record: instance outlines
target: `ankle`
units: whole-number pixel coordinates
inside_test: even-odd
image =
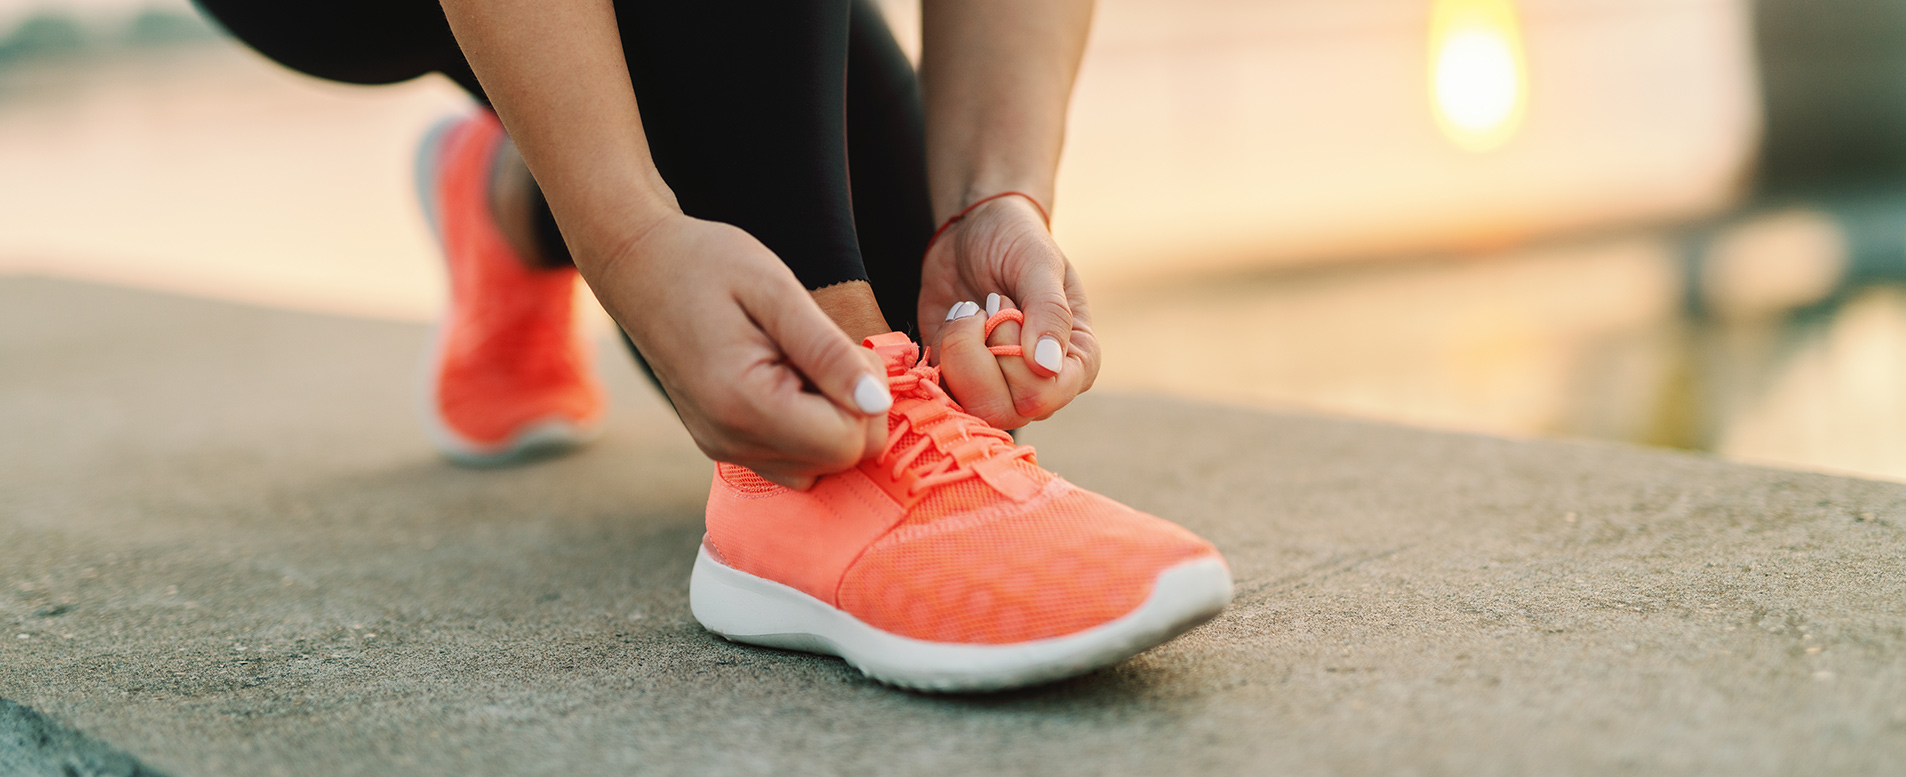
[[[810,291],[811,295],[824,312],[857,344],[866,338],[893,331],[880,310],[878,303],[867,281],[855,280],[842,282]]]
[[[544,207],[540,189],[513,143],[506,137],[499,145],[491,169],[488,200],[493,222],[524,264],[534,269],[551,269],[569,265],[568,256],[554,257],[545,248],[538,229],[538,210]]]

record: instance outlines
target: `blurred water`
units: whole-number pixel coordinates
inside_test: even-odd
[[[469,107],[471,101],[445,79],[433,78],[387,88],[352,87],[293,75],[240,48],[219,44],[94,52],[81,60],[21,60],[0,68],[0,181],[0,270],[54,272],[304,308],[408,319],[426,319],[441,301],[441,278],[411,191],[410,171],[414,145],[432,121]]]
[[[1906,478],[1906,273],[1858,271],[1839,251],[1848,245],[1841,213],[1783,208],[1710,224],[1603,235],[1486,254],[1432,256],[1304,271],[1266,272],[1113,289],[1095,299],[1109,356],[1102,385],[1275,408],[1312,410],[1449,429],[1517,436],[1585,437],[1708,451],[1743,461],[1897,479]],[[1752,273],[1735,256],[1768,249],[1813,265],[1809,279],[1784,266],[1770,276],[1712,283],[1716,275]]]
[[[1100,387],[1334,413],[1493,434],[1578,436],[1705,450],[1753,461],[1906,479],[1906,285],[1906,186],[1819,191],[1728,206],[1738,151],[1710,154],[1691,167],[1636,165],[1597,183],[1598,198],[1638,186],[1626,228],[1604,211],[1603,227],[1529,241],[1500,236],[1471,249],[1364,250],[1359,261],[1292,264],[1316,232],[1259,259],[1185,237],[1224,213],[1154,212],[1112,196],[1120,185],[1185,194],[1237,171],[1239,111],[1268,120],[1265,106],[1238,103],[1234,87],[1205,88],[1238,62],[1144,36],[1132,14],[1109,22],[1075,111],[1075,128],[1060,233],[1085,271],[1108,356]],[[79,57],[13,57],[0,68],[0,272],[61,274],[292,307],[413,320],[429,319],[442,300],[441,277],[408,187],[412,146],[430,122],[469,103],[441,78],[376,89],[328,84],[288,73],[229,43],[93,44]],[[1145,93],[1146,61],[1188,73],[1177,119],[1120,124]],[[1343,223],[1387,230],[1389,216],[1434,192],[1357,187],[1347,178],[1324,200],[1368,194],[1368,210],[1335,204]],[[1295,146],[1248,154],[1251,165],[1301,157],[1308,138],[1328,154],[1388,146],[1382,131],[1325,140],[1326,115],[1279,137]],[[1154,250],[1150,266],[1102,252],[1148,226],[1178,250]],[[1708,176],[1666,198],[1642,185],[1651,176]],[[1700,140],[1691,135],[1634,152],[1645,162]],[[1297,190],[1239,204],[1242,213],[1268,212]],[[1586,187],[1569,167],[1543,167],[1557,185]],[[1184,116],[1209,118],[1213,141],[1201,146]],[[1742,142],[1724,122],[1701,130],[1721,144]],[[1403,178],[1431,181],[1435,160]],[[1135,148],[1160,155],[1125,164]],[[1121,92],[1119,72],[1139,81]],[[1343,257],[1344,246],[1310,255]],[[1515,186],[1489,196],[1515,199]]]

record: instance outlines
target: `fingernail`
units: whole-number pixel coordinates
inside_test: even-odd
[[[854,391],[854,401],[864,413],[871,415],[886,413],[892,407],[892,396],[885,383],[871,375],[862,375],[856,385]]]
[[[985,310],[989,319],[1000,311],[1000,296],[996,293],[989,293],[986,300]]]
[[[967,317],[976,314],[980,309],[977,303],[970,301],[963,301],[956,303],[951,307],[945,320],[949,322]]]
[[[1037,343],[1034,350],[1034,362],[1055,374],[1059,373],[1063,365],[1062,349],[1056,338],[1048,336],[1040,339]]]

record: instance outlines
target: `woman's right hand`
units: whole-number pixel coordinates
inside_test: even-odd
[[[872,351],[852,343],[773,253],[738,227],[686,217],[652,161],[610,2],[553,3],[536,0],[445,0],[444,9],[457,40],[536,180],[540,182],[576,264],[599,299],[647,358],[692,436],[709,457],[743,465],[780,484],[803,489],[819,475],[846,470],[886,443],[886,410],[892,404],[883,369]]]
[[[781,261],[759,241],[735,226],[674,214],[651,223],[611,257],[587,263],[590,287],[647,359],[696,443],[710,458],[745,466],[776,483],[803,490],[818,476],[846,470],[884,446],[887,434],[886,412],[891,403],[883,366],[873,352],[850,341]]]

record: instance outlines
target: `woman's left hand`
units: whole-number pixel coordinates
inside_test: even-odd
[[[983,203],[947,229],[925,255],[918,313],[923,343],[933,345],[948,390],[967,411],[1000,429],[1013,429],[1046,418],[1092,386],[1101,365],[1100,347],[1092,331],[1084,292],[1078,276],[1049,233],[1039,210],[1029,201],[1013,195]],[[1024,311],[1024,327],[1006,321],[994,331],[991,344],[1019,343],[1024,353],[1016,357],[994,357],[984,337],[985,312],[951,321],[946,320],[954,305],[971,300],[983,308],[990,293],[1003,296],[1002,305]]]

